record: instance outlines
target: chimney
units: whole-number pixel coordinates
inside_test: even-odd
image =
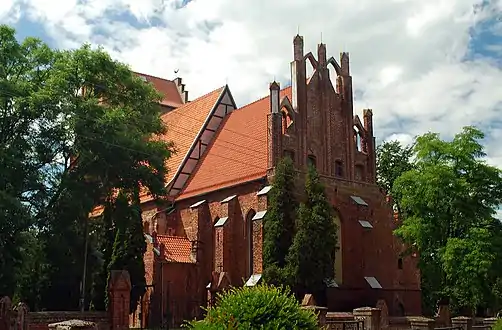
[[[278,83],[274,81],[269,87],[270,91],[270,111],[267,117],[268,124],[267,145],[267,164],[269,169],[273,168],[281,157],[282,149],[282,115],[280,111],[280,102],[279,97],[280,91],[280,87]]]
[[[280,85],[276,82],[275,81],[271,83],[269,87],[270,91],[270,107],[271,113],[279,113],[280,101],[279,93],[280,91]]]

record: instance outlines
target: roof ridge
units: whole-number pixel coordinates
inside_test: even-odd
[[[195,99],[180,106],[179,107],[165,113],[160,116],[161,119],[184,108],[185,107],[190,105],[196,102],[198,102],[202,100],[212,94],[218,91],[222,92],[226,86],[222,86],[209,92],[203,95],[198,97]]]
[[[174,83],[174,79],[172,80],[164,78],[158,76],[150,75],[152,74],[143,73],[135,71],[132,71],[133,73],[154,78],[170,82]]]
[[[184,236],[180,236],[164,234],[157,234],[157,238],[171,238],[187,240],[189,241],[189,239],[188,238]]]
[[[259,102],[269,97],[269,95],[268,95],[261,98],[251,102],[251,103],[246,104],[234,110],[234,111],[237,110],[243,109],[254,104]],[[291,84],[290,86],[284,88],[279,91],[280,92],[282,92],[289,88],[291,88]]]

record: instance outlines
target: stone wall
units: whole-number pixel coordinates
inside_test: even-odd
[[[324,326],[328,329],[345,330],[407,330],[412,329],[435,330],[491,330],[498,318],[473,318],[461,316],[455,317],[451,317],[449,310],[447,306],[441,306],[434,318],[429,318],[420,316],[389,317],[387,307],[384,301],[378,301],[378,308],[368,307],[356,308],[351,313],[347,312],[343,313],[337,312],[326,312],[325,308],[314,306],[302,306],[304,308],[313,310],[317,312],[320,326]]]
[[[95,312],[87,311],[83,312],[73,311],[58,311],[30,312],[26,304],[22,303],[13,306],[9,297],[4,297],[0,299],[0,330],[48,330],[50,324],[71,320],[80,320],[94,322],[97,326],[98,330],[124,330],[129,328],[129,308],[130,290],[131,286],[128,271],[113,271],[109,285],[110,303],[109,310],[105,312]]]
[[[106,330],[110,329],[110,320],[108,312],[91,312],[87,311],[83,312],[60,312],[56,311],[54,312],[28,312],[27,321],[27,330],[47,330],[49,329],[48,325],[54,323],[70,320],[81,320],[93,322],[97,324],[99,330]]]

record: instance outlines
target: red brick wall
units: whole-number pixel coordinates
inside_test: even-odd
[[[204,286],[209,284],[211,271],[220,271],[218,266],[221,261],[223,265],[222,271],[229,272],[230,278],[233,285],[242,285],[244,280],[249,278],[247,267],[249,261],[248,256],[247,241],[250,237],[247,232],[246,216],[252,210],[256,212],[266,209],[266,199],[260,198],[255,194],[263,187],[265,181],[260,182],[253,182],[220,191],[216,191],[210,194],[181,201],[177,205],[181,216],[180,220],[186,228],[198,226],[199,230],[205,234],[200,236],[202,255],[215,257],[216,263],[211,258],[199,258],[198,268],[203,270],[201,276],[205,279]],[[261,270],[261,221],[253,221],[253,240],[255,273]],[[213,228],[216,218],[228,217],[228,219],[223,227]],[[204,204],[200,205],[197,210],[189,210],[189,206],[200,200],[207,200]],[[222,237],[219,245],[212,234],[219,232]],[[233,195],[238,196],[227,203],[221,204],[222,200]],[[198,215],[193,217],[189,213]]]
[[[371,111],[365,111],[362,123],[353,113],[352,79],[350,75],[348,54],[341,54],[338,71],[336,91],[328,76],[335,73],[326,66],[326,50],[324,45],[319,46],[317,69],[307,85],[303,52],[303,40],[297,36],[294,43],[295,56],[292,65],[292,95],[291,102],[295,111],[292,124],[283,132],[280,115],[269,115],[268,126],[268,165],[273,166],[285,150],[294,152],[294,161],[299,170],[304,171],[308,155],[315,155],[318,170],[326,185],[328,197],[340,215],[342,242],[343,282],[338,289],[330,290],[330,309],[349,309],[375,303],[380,297],[385,299],[392,315],[398,303],[402,303],[408,313],[420,314],[420,279],[415,259],[411,257],[404,258],[402,270],[398,268],[399,253],[403,251],[403,246],[393,235],[394,223],[391,207],[378,187],[373,184],[376,180],[375,167],[375,150]],[[239,285],[250,276],[248,249],[250,239],[253,243],[253,273],[262,273],[262,221],[254,221],[251,234],[246,223],[248,212],[266,210],[266,196],[259,197],[255,195],[266,183],[265,179],[176,202],[176,211],[167,218],[165,228],[175,228],[176,234],[200,242],[193,284],[198,287],[194,296],[204,305],[208,297],[205,287],[211,279],[211,271],[227,271],[232,285]],[[375,276],[384,289],[371,289],[365,281],[364,276]],[[362,150],[357,152],[353,124],[358,124],[361,135]],[[171,280],[183,283],[187,270],[180,270]],[[214,229],[214,220],[228,216],[228,220],[223,227]],[[343,168],[342,177],[335,177],[335,161],[341,161]],[[351,199],[351,195],[362,197],[369,206],[359,206]],[[373,229],[364,229],[358,220],[367,220],[373,225]],[[201,200],[208,201],[192,211],[189,206]],[[232,195],[239,196],[224,205],[220,201]],[[298,182],[298,198],[302,196],[302,178]],[[268,181],[272,180],[273,170],[271,166]],[[362,172],[356,174],[356,166],[361,166]],[[216,243],[216,232],[220,235],[220,242]],[[189,297],[180,295],[185,304]]]

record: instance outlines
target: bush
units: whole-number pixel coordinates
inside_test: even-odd
[[[287,288],[280,288],[263,285],[259,285],[255,287],[250,287],[234,288],[225,294],[218,297],[218,302],[216,306],[208,309],[205,319],[200,321],[193,321],[187,324],[187,327],[198,330],[210,329],[214,330],[219,329],[292,329],[319,329],[317,322],[317,317],[313,311],[301,309],[297,301]]]
[[[494,325],[493,326],[492,330],[502,330],[502,319],[498,319]]]

